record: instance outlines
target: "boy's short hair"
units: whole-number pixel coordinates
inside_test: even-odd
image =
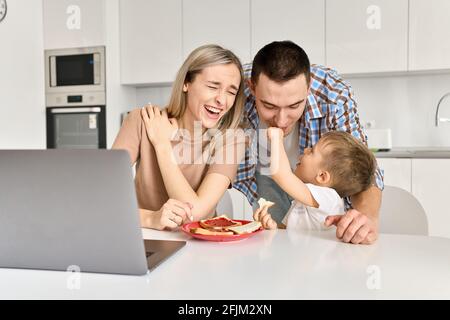
[[[377,165],[375,157],[365,144],[354,137],[350,133],[339,131],[331,131],[323,134],[320,140],[323,159],[323,164],[326,170],[330,172],[331,178],[331,187],[342,197],[351,196],[367,189],[373,184],[374,179],[374,175]]]

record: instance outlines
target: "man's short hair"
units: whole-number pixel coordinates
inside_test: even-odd
[[[354,137],[350,133],[339,131],[331,131],[324,134],[320,140],[323,159],[323,165],[325,169],[330,172],[331,180],[331,186],[341,197],[345,197],[354,195],[369,188],[373,184],[375,171],[377,167],[375,156],[373,154],[364,143]]]
[[[291,80],[304,73],[308,87],[310,82],[310,64],[308,56],[302,48],[291,41],[275,41],[268,44],[258,51],[253,61],[251,77],[252,82],[256,85],[261,73],[264,73],[267,77],[273,81],[281,83]]]

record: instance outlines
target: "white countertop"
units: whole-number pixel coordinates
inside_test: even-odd
[[[404,147],[400,148],[399,146],[388,151],[380,151],[375,153],[376,158],[419,158],[426,159],[430,158],[433,159],[442,158],[446,159],[450,158],[450,147]]]
[[[0,299],[217,299],[395,299],[438,298],[450,299],[450,239],[434,237],[395,235],[382,234],[376,244],[370,246],[345,244],[337,240],[333,232],[313,232],[301,234],[281,230],[265,231],[239,242],[217,243],[191,239],[180,232],[162,232],[151,230],[143,230],[144,239],[188,239],[187,245],[146,276],[129,276],[85,273],[74,275],[81,277],[73,283],[73,274],[55,271],[0,269]]]

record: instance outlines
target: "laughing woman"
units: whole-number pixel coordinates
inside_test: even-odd
[[[243,73],[240,61],[232,52],[216,45],[207,45],[198,48],[189,55],[178,72],[173,86],[169,105],[162,112],[158,107],[147,106],[129,113],[113,145],[113,149],[124,149],[129,152],[132,165],[136,164],[135,184],[139,207],[141,226],[160,230],[173,229],[190,220],[202,219],[213,215],[217,204],[235,177],[238,165],[244,154],[243,131],[238,129],[244,105],[243,84]]]

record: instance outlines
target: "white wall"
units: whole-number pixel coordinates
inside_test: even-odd
[[[42,16],[42,0],[15,0],[8,2],[8,10],[6,18],[0,24],[0,149],[40,149],[46,147],[45,114],[44,75],[43,35]]]
[[[435,127],[435,112],[437,103],[443,94],[450,91],[450,74],[409,75],[361,78],[347,78],[354,89],[357,100],[362,121],[375,120],[376,128],[392,128],[392,141],[393,147],[426,147],[430,146],[439,147],[450,147],[450,123],[441,123],[439,127]],[[450,99],[445,99],[440,106],[440,117],[450,117]]]
[[[369,121],[375,120],[375,128],[392,128],[392,141],[393,147],[450,147],[450,123],[442,123],[436,128],[434,122],[435,112],[437,103],[443,94],[450,91],[450,73],[444,74],[412,75],[352,77],[343,77],[353,87],[358,104],[362,125]],[[147,87],[137,88],[137,96],[136,101],[137,105],[142,105],[150,101],[155,104],[164,105],[168,102],[170,94],[170,87]],[[441,105],[440,117],[450,117],[450,98],[446,98]]]
[[[171,91],[171,86],[163,86],[159,87],[147,87],[137,88],[136,93],[136,100],[137,106],[142,106],[150,102],[155,105],[162,106],[166,106],[169,102]]]
[[[106,30],[105,41],[107,56],[106,61],[107,93],[107,147],[111,147],[120,128],[120,114],[133,108],[136,104],[136,88],[124,86],[120,84],[120,64],[119,9],[119,0],[107,0],[105,8],[105,16]]]

